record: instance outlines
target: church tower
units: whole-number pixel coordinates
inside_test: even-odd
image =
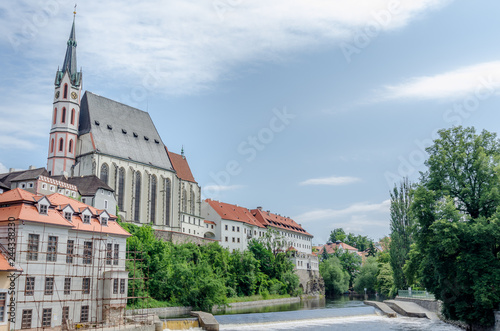
[[[77,72],[77,68],[76,49],[77,45],[75,33],[75,22],[76,10],[75,12],[72,27],[67,45],[67,48],[62,68],[56,72],[55,83],[55,89],[53,107],[53,115],[51,119],[51,125],[49,145],[47,169],[51,175],[59,175],[64,174],[71,175],[72,167],[75,162],[76,150],[76,146],[78,135],[78,124],[80,112],[80,101],[82,86],[82,72]]]

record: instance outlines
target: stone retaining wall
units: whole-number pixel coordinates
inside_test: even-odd
[[[299,269],[294,271],[299,277],[300,283],[303,290],[303,294],[316,294],[325,295],[325,286],[324,281],[319,272],[320,271],[316,271]]]
[[[155,229],[154,232],[156,238],[165,241],[175,243],[173,244],[193,243],[197,245],[205,245],[209,244],[213,242],[218,242],[218,240],[211,239],[207,238],[203,238],[192,235],[186,234],[179,232]]]

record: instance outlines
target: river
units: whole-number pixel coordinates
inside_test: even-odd
[[[248,310],[243,313],[231,313],[224,315],[216,315],[215,317],[220,324],[220,330],[230,331],[243,330],[271,330],[289,331],[305,330],[324,331],[328,330],[355,331],[380,331],[387,330],[404,331],[408,330],[413,331],[455,331],[461,329],[439,321],[433,321],[422,318],[411,318],[400,316],[396,318],[389,318],[379,315],[379,311],[373,307],[365,305],[361,300],[345,297],[335,299],[315,300],[296,305],[283,305],[271,308],[267,307]],[[268,313],[270,309],[274,311]]]

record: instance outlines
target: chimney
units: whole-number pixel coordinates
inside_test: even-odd
[[[29,170],[33,170],[36,169],[34,165],[30,165],[29,168]]]
[[[257,209],[261,211],[262,211],[262,207],[260,206],[258,206]]]
[[[9,168],[9,173],[11,173],[15,171],[15,168]]]

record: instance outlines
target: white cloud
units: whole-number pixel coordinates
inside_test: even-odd
[[[304,222],[310,222],[326,220],[333,220],[341,218],[345,219],[352,217],[359,217],[364,215],[368,215],[374,213],[388,213],[390,206],[390,200],[386,200],[380,203],[358,203],[351,205],[346,208],[342,209],[318,209],[303,213],[293,218],[299,223]]]
[[[309,0],[305,1],[277,0],[231,1],[221,0],[213,1],[151,0],[147,1],[117,0],[104,1],[90,0],[78,6],[77,31],[79,61],[87,74],[106,78],[114,82],[135,81],[138,88],[169,93],[191,93],[208,88],[215,82],[232,77],[234,68],[242,64],[287,60],[292,51],[309,51],[313,48],[349,41],[366,27],[374,23],[381,32],[403,27],[416,17],[447,4],[451,0],[401,0],[395,13],[388,16],[381,15],[387,12],[390,0],[361,0],[355,1]],[[62,63],[66,38],[69,34],[72,6],[60,0],[56,0],[50,5],[11,1],[3,2],[0,6],[2,14],[0,44],[32,59],[37,59],[53,65],[55,55]]]
[[[471,94],[476,94],[481,100],[481,95],[485,96],[494,94],[499,92],[500,86],[500,61],[493,61],[464,67],[451,71],[431,76],[422,76],[409,79],[405,82],[395,85],[386,86],[380,93],[377,101],[392,99],[451,99],[462,98]]]
[[[361,179],[356,177],[351,177],[347,176],[343,177],[337,177],[333,176],[331,177],[321,178],[309,179],[299,183],[299,185],[329,185],[333,186],[350,184],[353,183],[361,181]]]
[[[8,172],[8,168],[1,163],[0,164],[0,173],[6,173]]]

